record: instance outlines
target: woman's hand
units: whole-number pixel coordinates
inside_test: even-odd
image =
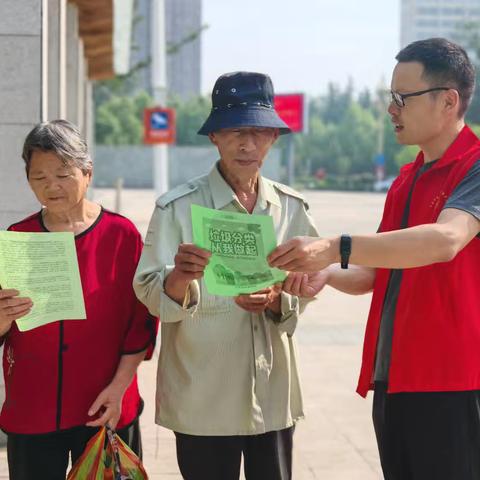
[[[12,322],[30,313],[33,303],[31,299],[26,297],[19,297],[20,292],[14,289],[7,289],[3,290],[0,290],[0,335],[3,335],[10,330]]]
[[[92,427],[97,427],[104,426],[107,424],[113,429],[115,429],[121,415],[122,401],[125,389],[117,385],[112,382],[99,394],[88,411],[88,416],[93,416],[99,412],[100,416],[95,420],[86,423],[87,426]]]
[[[113,429],[115,429],[121,416],[123,396],[135,375],[139,364],[145,357],[147,350],[142,351],[134,354],[124,354],[121,358],[114,377],[110,384],[99,394],[88,411],[88,416],[100,415],[97,419],[87,422],[86,425],[90,427],[96,427],[103,426],[107,424]]]

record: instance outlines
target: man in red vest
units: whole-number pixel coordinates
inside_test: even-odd
[[[399,144],[420,146],[421,151],[414,162],[402,168],[387,196],[380,228],[377,233],[365,235],[341,235],[331,238],[298,237],[278,247],[269,257],[271,265],[293,272],[286,281],[283,288],[296,295],[313,296],[326,284],[351,295],[374,291],[365,337],[362,366],[357,391],[362,397],[374,388],[373,418],[384,476],[388,480],[480,480],[480,142],[463,120],[474,90],[474,70],[465,50],[445,39],[435,38],[412,43],[399,52],[391,83],[391,102],[388,108]]]

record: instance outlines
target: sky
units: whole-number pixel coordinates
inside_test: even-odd
[[[313,96],[326,92],[328,83],[333,82],[343,86],[352,78],[356,92],[367,87],[373,91],[383,79],[388,86],[400,40],[400,0],[203,0],[203,23],[209,25],[202,38],[202,93],[210,93],[216,78],[223,73],[240,70],[257,71],[269,74],[273,81],[276,93],[303,92]]]

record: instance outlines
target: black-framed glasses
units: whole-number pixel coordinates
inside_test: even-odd
[[[411,97],[418,96],[435,91],[450,90],[452,87],[436,87],[420,91],[404,94],[391,90],[390,92],[392,101],[399,107],[401,108],[405,106],[405,99]]]

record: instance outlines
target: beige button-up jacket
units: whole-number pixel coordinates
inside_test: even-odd
[[[159,315],[161,322],[161,346],[157,377],[156,420],[158,424],[178,432],[195,435],[248,435],[283,429],[293,425],[303,414],[302,398],[297,365],[297,355],[293,335],[298,317],[305,304],[296,298],[282,292],[282,315],[252,314],[238,307],[231,297],[212,296],[208,293],[203,280],[191,282],[189,293],[189,301],[180,306],[166,295],[163,288],[165,278],[174,267],[174,259],[179,243],[192,243],[192,232],[190,206],[195,204],[220,210],[248,213],[240,203],[232,189],[214,166],[209,174],[193,180],[165,194],[158,199],[146,236],[145,245],[134,280],[134,287],[138,297],[154,315]],[[288,187],[260,177],[257,202],[253,213],[267,215],[273,218],[278,244],[299,234],[316,236],[317,232],[302,196]]]

